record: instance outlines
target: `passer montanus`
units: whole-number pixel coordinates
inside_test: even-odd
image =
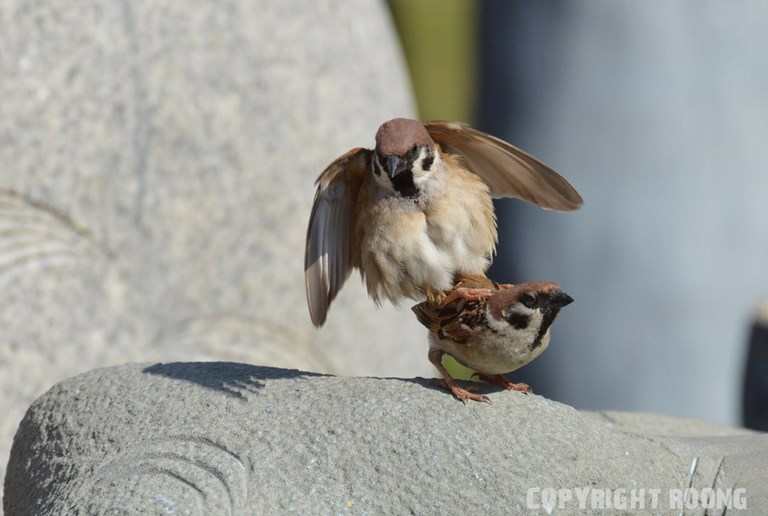
[[[515,197],[548,209],[564,211],[576,210],[583,202],[579,194],[564,178],[532,156],[504,141],[455,122],[423,122],[399,118],[386,122],[377,130],[375,150],[355,148],[335,160],[319,176],[306,239],[305,277],[308,305],[312,321],[318,327],[324,323],[331,303],[354,268],[360,271],[370,296],[378,303],[383,298],[395,302],[402,298],[437,302],[445,299],[445,293],[465,276],[484,275],[495,249],[498,233],[491,197]],[[471,291],[459,294],[469,298]]]
[[[573,299],[561,290],[557,284],[546,282],[536,282],[513,285],[494,286],[487,295],[476,300],[460,299],[441,305],[425,301],[412,308],[420,322],[429,329],[430,348],[428,357],[439,371],[451,392],[460,400],[488,401],[487,397],[461,388],[450,375],[442,363],[443,354],[449,354],[462,364],[476,371],[481,379],[501,386],[507,389],[528,392],[529,388],[526,384],[515,384],[506,379],[503,374],[516,370],[534,360],[548,347],[550,340],[550,327],[562,307],[571,303]]]

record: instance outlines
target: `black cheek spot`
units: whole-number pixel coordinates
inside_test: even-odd
[[[530,322],[530,317],[525,314],[514,312],[507,317],[507,321],[516,329],[521,330],[527,328]]]

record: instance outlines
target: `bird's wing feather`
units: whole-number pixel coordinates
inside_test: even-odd
[[[441,338],[447,338],[461,343],[479,330],[479,326],[470,327],[462,323],[462,319],[466,317],[474,318],[483,317],[483,309],[484,303],[473,301],[458,300],[445,305],[436,304],[425,301],[413,306],[412,309],[420,323]]]
[[[368,167],[371,151],[361,148],[355,148],[338,158],[325,169],[316,181],[317,188],[306,237],[305,260],[305,281],[307,300],[311,319],[314,325],[320,327],[325,321],[329,307],[350,274],[353,266],[352,259],[352,245],[357,197]]]
[[[518,148],[502,140],[457,122],[433,121],[424,124],[433,139],[444,151],[462,156],[469,169],[483,179],[489,186],[494,197],[514,197],[530,202],[546,209],[565,211],[575,210],[582,205],[582,198],[570,183],[556,172],[540,161]]]

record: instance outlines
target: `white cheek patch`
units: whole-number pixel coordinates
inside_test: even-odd
[[[377,157],[374,156],[372,160],[373,163],[372,166],[373,167],[372,172],[376,183],[390,191],[395,191],[392,183],[384,169],[381,165]]]
[[[426,147],[421,147],[418,158],[414,161],[411,168],[414,184],[418,187],[422,185],[432,177],[434,170],[441,165],[440,154],[435,150],[432,155],[433,161],[432,165],[429,168],[429,170],[424,170],[423,164],[424,160],[430,156]]]
[[[486,318],[490,327],[494,330],[501,334],[518,339],[521,338],[531,342],[536,338],[543,319],[543,315],[541,311],[536,309],[531,309],[519,303],[508,309],[512,311],[530,316],[530,321],[527,327],[523,329],[516,329],[506,321],[495,319],[492,314],[489,307],[486,308]]]

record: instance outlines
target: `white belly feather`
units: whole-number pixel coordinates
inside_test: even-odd
[[[533,312],[530,326],[523,329],[517,329],[510,325],[500,325],[496,332],[484,331],[479,335],[469,338],[466,342],[458,343],[450,339],[440,339],[435,334],[430,332],[430,347],[441,349],[451,355],[467,367],[484,374],[502,374],[514,371],[531,362],[547,349],[550,342],[551,335],[549,329],[542,337],[541,342],[535,347],[531,347],[538,334],[542,316],[540,312]],[[490,325],[493,328],[492,318],[488,318]]]
[[[376,300],[385,297],[394,302],[403,297],[419,300],[423,299],[425,289],[446,290],[452,288],[455,273],[481,274],[488,268],[496,240],[496,227],[491,198],[486,185],[476,175],[460,170],[452,170],[430,185],[430,197],[416,201],[369,190],[368,219],[358,228],[361,239],[360,266],[370,295]]]
[[[377,291],[370,293],[376,297],[382,295],[394,301],[402,297],[422,300],[426,286],[438,290],[446,290],[452,287],[455,273],[459,271],[481,273],[488,267],[487,257],[473,255],[465,240],[464,228],[456,228],[449,234],[441,233],[439,238],[435,238],[426,215],[420,210],[414,208],[412,202],[392,198],[383,212],[382,220],[374,223],[375,230],[363,240],[362,264],[365,275],[379,280],[374,284],[369,283],[369,291],[372,287]],[[373,267],[375,272],[369,274]]]

